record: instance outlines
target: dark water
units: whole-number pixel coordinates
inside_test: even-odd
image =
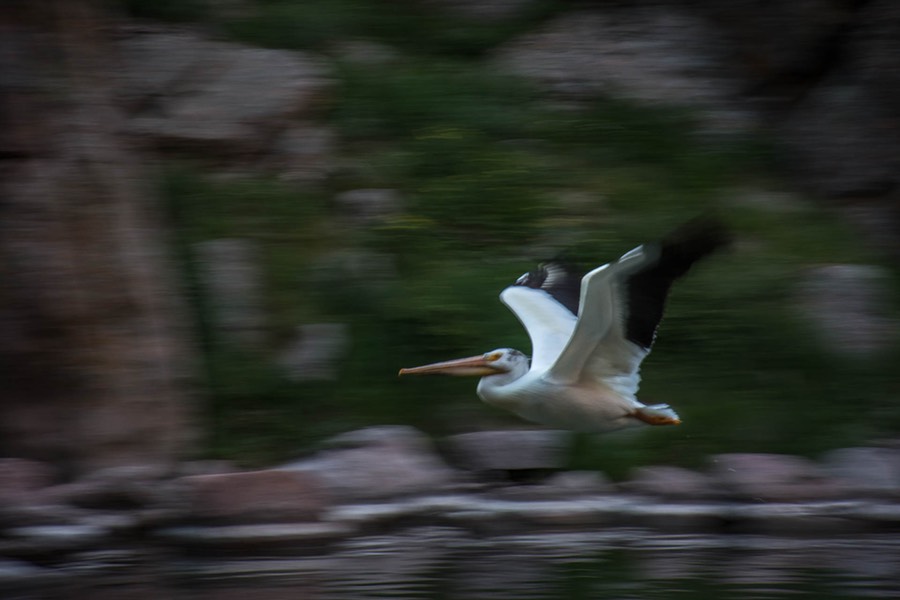
[[[99,551],[61,569],[58,577],[0,592],[0,597],[26,600],[74,598],[142,600],[165,598],[200,600],[225,599],[283,600],[379,598],[404,599],[585,599],[640,600],[670,598],[697,599],[761,599],[806,598],[829,599],[900,598],[900,539],[893,534],[821,538],[788,538],[746,535],[665,535],[636,530],[566,533],[536,533],[480,537],[449,528],[430,527],[348,540],[326,551],[253,558],[158,556],[151,562],[141,551]]]

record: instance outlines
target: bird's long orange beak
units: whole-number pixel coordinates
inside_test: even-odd
[[[485,376],[505,372],[506,370],[493,364],[498,359],[482,355],[441,362],[410,368],[401,368],[398,375],[419,374],[439,374],[459,376]]]

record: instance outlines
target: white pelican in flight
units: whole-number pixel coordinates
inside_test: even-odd
[[[476,391],[485,403],[510,411],[527,420],[557,428],[588,432],[610,431],[636,425],[676,425],[681,422],[675,411],[665,404],[645,405],[637,399],[640,365],[651,349],[670,286],[697,261],[728,242],[724,228],[714,220],[695,220],[678,229],[659,242],[638,246],[613,262],[597,267],[580,278],[558,263],[542,264],[537,271],[525,274],[499,295],[502,302],[513,311],[529,333],[533,352],[531,361],[520,351],[503,347],[478,356],[401,369],[400,374],[437,374],[482,376]]]

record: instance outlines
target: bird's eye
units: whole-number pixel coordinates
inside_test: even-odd
[[[486,356],[486,360],[493,362],[498,360],[502,357],[502,353],[498,352],[494,352]]]

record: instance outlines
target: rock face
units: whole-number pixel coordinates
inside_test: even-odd
[[[585,10],[562,14],[537,31],[525,34],[502,47],[494,57],[500,68],[528,77],[558,96],[574,100],[605,94],[656,104],[676,105],[695,110],[707,130],[729,132],[764,127],[773,137],[787,174],[816,197],[838,200],[858,227],[868,232],[878,249],[900,257],[900,134],[900,5],[890,0],[811,0],[783,3],[743,0],[727,2],[700,0],[690,2],[650,2],[608,3]]]
[[[702,473],[688,469],[672,466],[645,466],[635,470],[625,485],[625,489],[632,492],[672,499],[701,499],[715,497],[721,494],[711,477]]]
[[[844,492],[843,488],[818,465],[812,461],[796,456],[772,454],[743,454],[738,453],[717,455],[710,458],[711,474],[719,484],[722,491],[739,498],[760,501],[773,501],[790,502],[827,499],[838,497]]]
[[[447,13],[471,19],[498,21],[518,16],[524,13],[536,4],[536,0],[425,0],[425,2]]]
[[[274,154],[273,161],[281,173],[281,179],[292,182],[303,183],[312,183],[324,180],[335,170],[334,159],[336,153],[337,135],[327,127],[307,125],[294,125],[283,131],[277,138],[273,146]]]
[[[739,532],[780,536],[821,536],[893,532],[900,524],[900,448],[888,440],[882,446],[835,449],[816,462],[795,456],[750,453],[715,455],[705,473],[671,466],[648,466],[635,470],[629,481],[616,485],[595,471],[562,471],[537,483],[489,485],[463,481],[433,451],[425,435],[405,426],[383,426],[348,432],[329,441],[328,448],[309,459],[272,469],[217,472],[228,465],[192,465],[217,471],[171,478],[155,468],[119,467],[96,471],[73,482],[54,485],[54,470],[47,464],[19,459],[0,461],[0,588],[3,584],[5,561],[24,559],[41,565],[52,558],[53,572],[68,565],[83,576],[85,568],[108,563],[118,574],[132,552],[146,553],[149,548],[122,546],[131,542],[152,540],[151,555],[158,561],[158,552],[180,551],[216,562],[214,576],[224,556],[246,558],[243,574],[259,575],[260,557],[283,557],[295,576],[298,557],[314,555],[318,562],[333,548],[364,550],[359,555],[384,558],[370,535],[403,535],[420,526],[437,530],[425,548],[453,548],[458,536],[475,536],[482,553],[484,540],[497,533],[507,539],[530,537],[550,530],[563,535],[618,535],[636,527],[659,532],[718,534]],[[41,571],[22,574],[39,578]]]
[[[13,458],[0,458],[0,506],[25,502],[38,491],[50,485],[53,481],[55,474],[52,468],[43,462]]]
[[[722,33],[743,70],[747,71],[747,80],[774,83],[787,79],[809,76],[822,67],[822,52],[852,16],[853,0],[804,0],[800,2],[781,3],[762,0],[737,0],[725,3],[714,0],[698,0],[691,3],[697,12],[710,20]],[[784,35],[788,29],[791,35]]]
[[[4,7],[17,34],[3,37],[8,47],[0,66],[4,112],[0,126],[4,154],[0,214],[0,362],[5,363],[4,399],[0,406],[0,453],[52,460],[74,471],[140,463],[171,464],[195,437],[186,382],[191,363],[181,305],[165,250],[166,244],[146,183],[145,160],[122,136],[123,117],[113,104],[108,77],[114,52],[100,33],[103,29],[93,3],[77,1],[37,6],[23,1]]]
[[[835,54],[839,58],[826,73],[790,111],[776,132],[795,179],[820,197],[836,199],[853,222],[868,233],[872,244],[894,256],[900,256],[900,136],[900,104],[897,100],[900,95],[900,5],[889,0],[876,0],[857,4],[861,7],[846,24],[847,33]]]
[[[457,465],[468,470],[479,472],[498,471],[554,470],[564,468],[572,438],[570,432],[547,430],[508,430],[506,431],[489,431],[465,433],[451,436],[447,439],[448,453]]]
[[[783,146],[789,153],[794,174],[814,192],[824,197],[841,198],[867,197],[884,194],[897,185],[900,161],[891,131],[896,127],[898,116],[892,107],[881,102],[870,89],[856,83],[856,68],[852,74],[837,73],[826,80],[794,110],[781,127],[780,135]]]
[[[827,453],[823,458],[823,466],[830,475],[837,478],[856,493],[872,494],[879,496],[884,495],[896,498],[900,497],[900,449],[894,448],[866,447],[836,449]]]
[[[286,522],[315,520],[326,505],[327,495],[320,480],[316,475],[299,471],[277,470],[262,470],[231,473],[189,476],[181,479],[179,483],[183,486],[190,505],[190,511],[194,519],[230,522]]]
[[[400,196],[396,190],[386,189],[356,189],[346,191],[336,195],[335,202],[356,222],[363,225],[377,224],[388,217],[399,213],[402,204]]]
[[[798,299],[799,306],[804,316],[813,326],[826,347],[834,353],[859,358],[871,356],[890,347],[896,337],[897,325],[889,315],[888,307],[890,294],[888,274],[877,267],[865,265],[829,265],[810,269],[799,282]]]
[[[868,2],[855,16],[837,62],[829,72],[791,113],[781,133],[788,149],[792,152],[797,173],[818,193],[830,197],[846,197],[880,195],[895,189],[900,181],[900,136],[897,132],[900,110],[897,100],[900,89],[900,7],[889,0]]]
[[[639,6],[629,5],[562,15],[537,33],[526,35],[501,49],[496,58],[500,67],[537,81],[563,97],[582,98],[600,95],[611,95],[656,104],[678,105],[702,110],[708,125],[729,130],[740,129],[753,123],[752,115],[731,101],[740,88],[740,81],[733,77],[726,61],[720,56],[716,33],[706,22],[687,11],[674,6]]]
[[[206,39],[187,32],[148,31],[144,30],[129,35],[120,41],[122,61],[120,84],[126,102],[133,110],[132,128],[136,133],[151,138],[159,145],[201,149],[205,152],[258,152],[268,145],[274,135],[284,129],[292,119],[310,112],[327,94],[329,83],[324,65],[312,56],[290,51],[254,48]]]
[[[259,250],[250,240],[234,239],[219,239],[197,243],[194,248],[199,264],[206,297],[213,310],[214,322],[218,331],[227,342],[248,347],[260,346],[264,337],[265,315],[263,309],[263,291]]]
[[[312,473],[320,477],[329,492],[344,500],[374,499],[433,492],[453,485],[458,477],[433,450],[427,437],[412,428],[403,426],[381,426],[351,432],[333,438],[326,443],[327,449],[309,459],[293,462],[279,467],[285,470]]]
[[[295,340],[282,352],[278,362],[287,377],[295,381],[314,380],[334,380],[337,376],[337,362],[343,353],[349,341],[348,326],[338,323],[320,323],[298,326]]]

